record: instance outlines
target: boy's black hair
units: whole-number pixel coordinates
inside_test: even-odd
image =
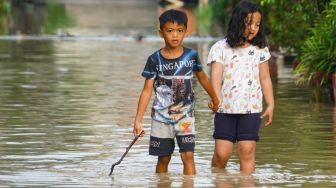
[[[259,5],[251,2],[252,1],[243,0],[237,4],[233,10],[231,18],[229,22],[229,24],[227,32],[227,43],[232,47],[238,47],[242,45],[242,42],[246,42],[247,40],[245,36],[245,20],[247,17],[249,13],[254,13],[259,12],[261,15],[259,30],[256,36],[250,41],[249,42],[253,45],[263,48],[267,45],[265,36],[263,32],[263,20],[262,11]]]
[[[159,18],[160,28],[161,29],[162,29],[164,24],[168,22],[177,22],[179,24],[183,24],[187,29],[187,25],[188,19],[185,13],[181,11],[173,9],[170,9],[161,14]]]

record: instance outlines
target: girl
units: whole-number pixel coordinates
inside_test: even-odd
[[[216,94],[221,100],[219,109],[215,115],[214,122],[214,129],[215,149],[212,160],[212,167],[225,168],[232,153],[234,143],[238,141],[237,148],[237,152],[240,163],[240,172],[248,174],[254,173],[255,168],[255,155],[256,143],[259,139],[258,135],[259,131],[261,118],[268,116],[268,118],[265,122],[266,127],[272,122],[274,103],[272,84],[269,72],[268,61],[271,55],[266,45],[266,40],[262,30],[263,26],[262,12],[259,6],[249,1],[241,1],[234,9],[229,24],[226,38],[215,43],[211,48],[208,57],[208,65],[211,65],[211,82]],[[267,108],[261,116],[262,108],[262,101],[263,95],[267,104]],[[213,106],[210,102],[209,107]]]

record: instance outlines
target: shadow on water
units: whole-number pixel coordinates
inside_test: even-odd
[[[74,24],[66,30],[76,35],[72,38],[67,36],[63,41],[58,36],[44,37],[29,35],[34,38],[7,38],[3,35],[0,44],[0,186],[27,187],[129,187],[257,187],[280,187],[291,186],[314,187],[332,187],[336,185],[336,115],[335,108],[330,104],[318,104],[310,102],[310,88],[295,88],[290,67],[282,66],[280,57],[278,63],[278,78],[274,80],[276,104],[275,117],[273,125],[262,128],[260,141],[257,148],[257,169],[252,177],[239,175],[239,163],[235,152],[229,163],[227,172],[211,171],[210,164],[213,150],[212,127],[212,115],[207,106],[208,96],[195,80],[195,89],[197,94],[196,113],[197,138],[195,155],[197,175],[193,177],[182,176],[182,166],[177,149],[173,156],[168,174],[158,175],[154,173],[156,158],[148,155],[148,147],[150,123],[150,106],[142,123],[147,134],[136,142],[120,165],[116,166],[112,176],[108,176],[110,165],[118,160],[133,137],[132,124],[139,96],[144,80],[140,75],[148,55],[162,46],[162,40],[156,38],[139,41],[132,39],[128,40],[117,37],[124,34],[134,21],[125,20],[121,28],[116,29],[112,28],[123,20],[112,20],[111,25],[101,28],[91,25],[80,24],[79,17],[91,8],[101,7],[103,16],[109,12],[114,15],[116,8],[130,12],[134,9],[147,7],[141,22],[147,23],[139,30],[149,36],[155,36],[155,24],[157,13],[162,9],[149,0],[136,4],[134,0],[129,6],[125,1],[102,4],[79,3],[74,0],[69,3],[59,3]],[[201,59],[204,64],[210,47],[215,39],[205,40],[187,40],[186,46],[197,48]],[[86,37],[93,33],[108,34],[103,36]],[[111,33],[116,34],[115,39],[107,38]],[[205,71],[209,72],[209,67],[205,66]],[[135,16],[139,16],[140,12],[135,12]],[[92,17],[99,17],[98,13]]]

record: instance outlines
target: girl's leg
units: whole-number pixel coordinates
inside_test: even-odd
[[[166,155],[168,156],[159,156],[158,159],[156,167],[156,173],[167,173],[168,171],[168,166],[171,159],[171,155]]]
[[[227,163],[231,156],[233,147],[233,143],[230,141],[226,140],[216,139],[215,142],[215,149],[212,160],[212,167],[222,168],[226,168]]]
[[[240,163],[240,171],[245,174],[250,174],[254,172],[255,168],[255,157],[256,141],[239,141],[238,144],[237,148],[237,152],[239,157]]]
[[[230,177],[226,169],[220,168],[212,168],[211,170],[213,175],[216,175],[213,177],[215,177],[214,181],[215,187],[233,188],[234,183],[233,185],[234,178]]]
[[[184,167],[183,170],[184,175],[195,175],[195,168],[194,157],[194,153],[190,151],[186,152],[181,152],[181,157],[183,164]]]
[[[249,174],[253,173],[255,169],[255,157],[256,143],[259,139],[260,120],[260,113],[253,113],[251,114],[245,114],[240,117],[238,121],[237,131],[238,143],[237,148],[237,152],[240,162],[240,170],[242,173]]]

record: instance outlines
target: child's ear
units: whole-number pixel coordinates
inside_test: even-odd
[[[191,35],[187,29],[185,31],[185,37],[186,37]]]
[[[162,34],[162,33],[161,29],[158,29],[158,32],[161,37],[163,37]]]

